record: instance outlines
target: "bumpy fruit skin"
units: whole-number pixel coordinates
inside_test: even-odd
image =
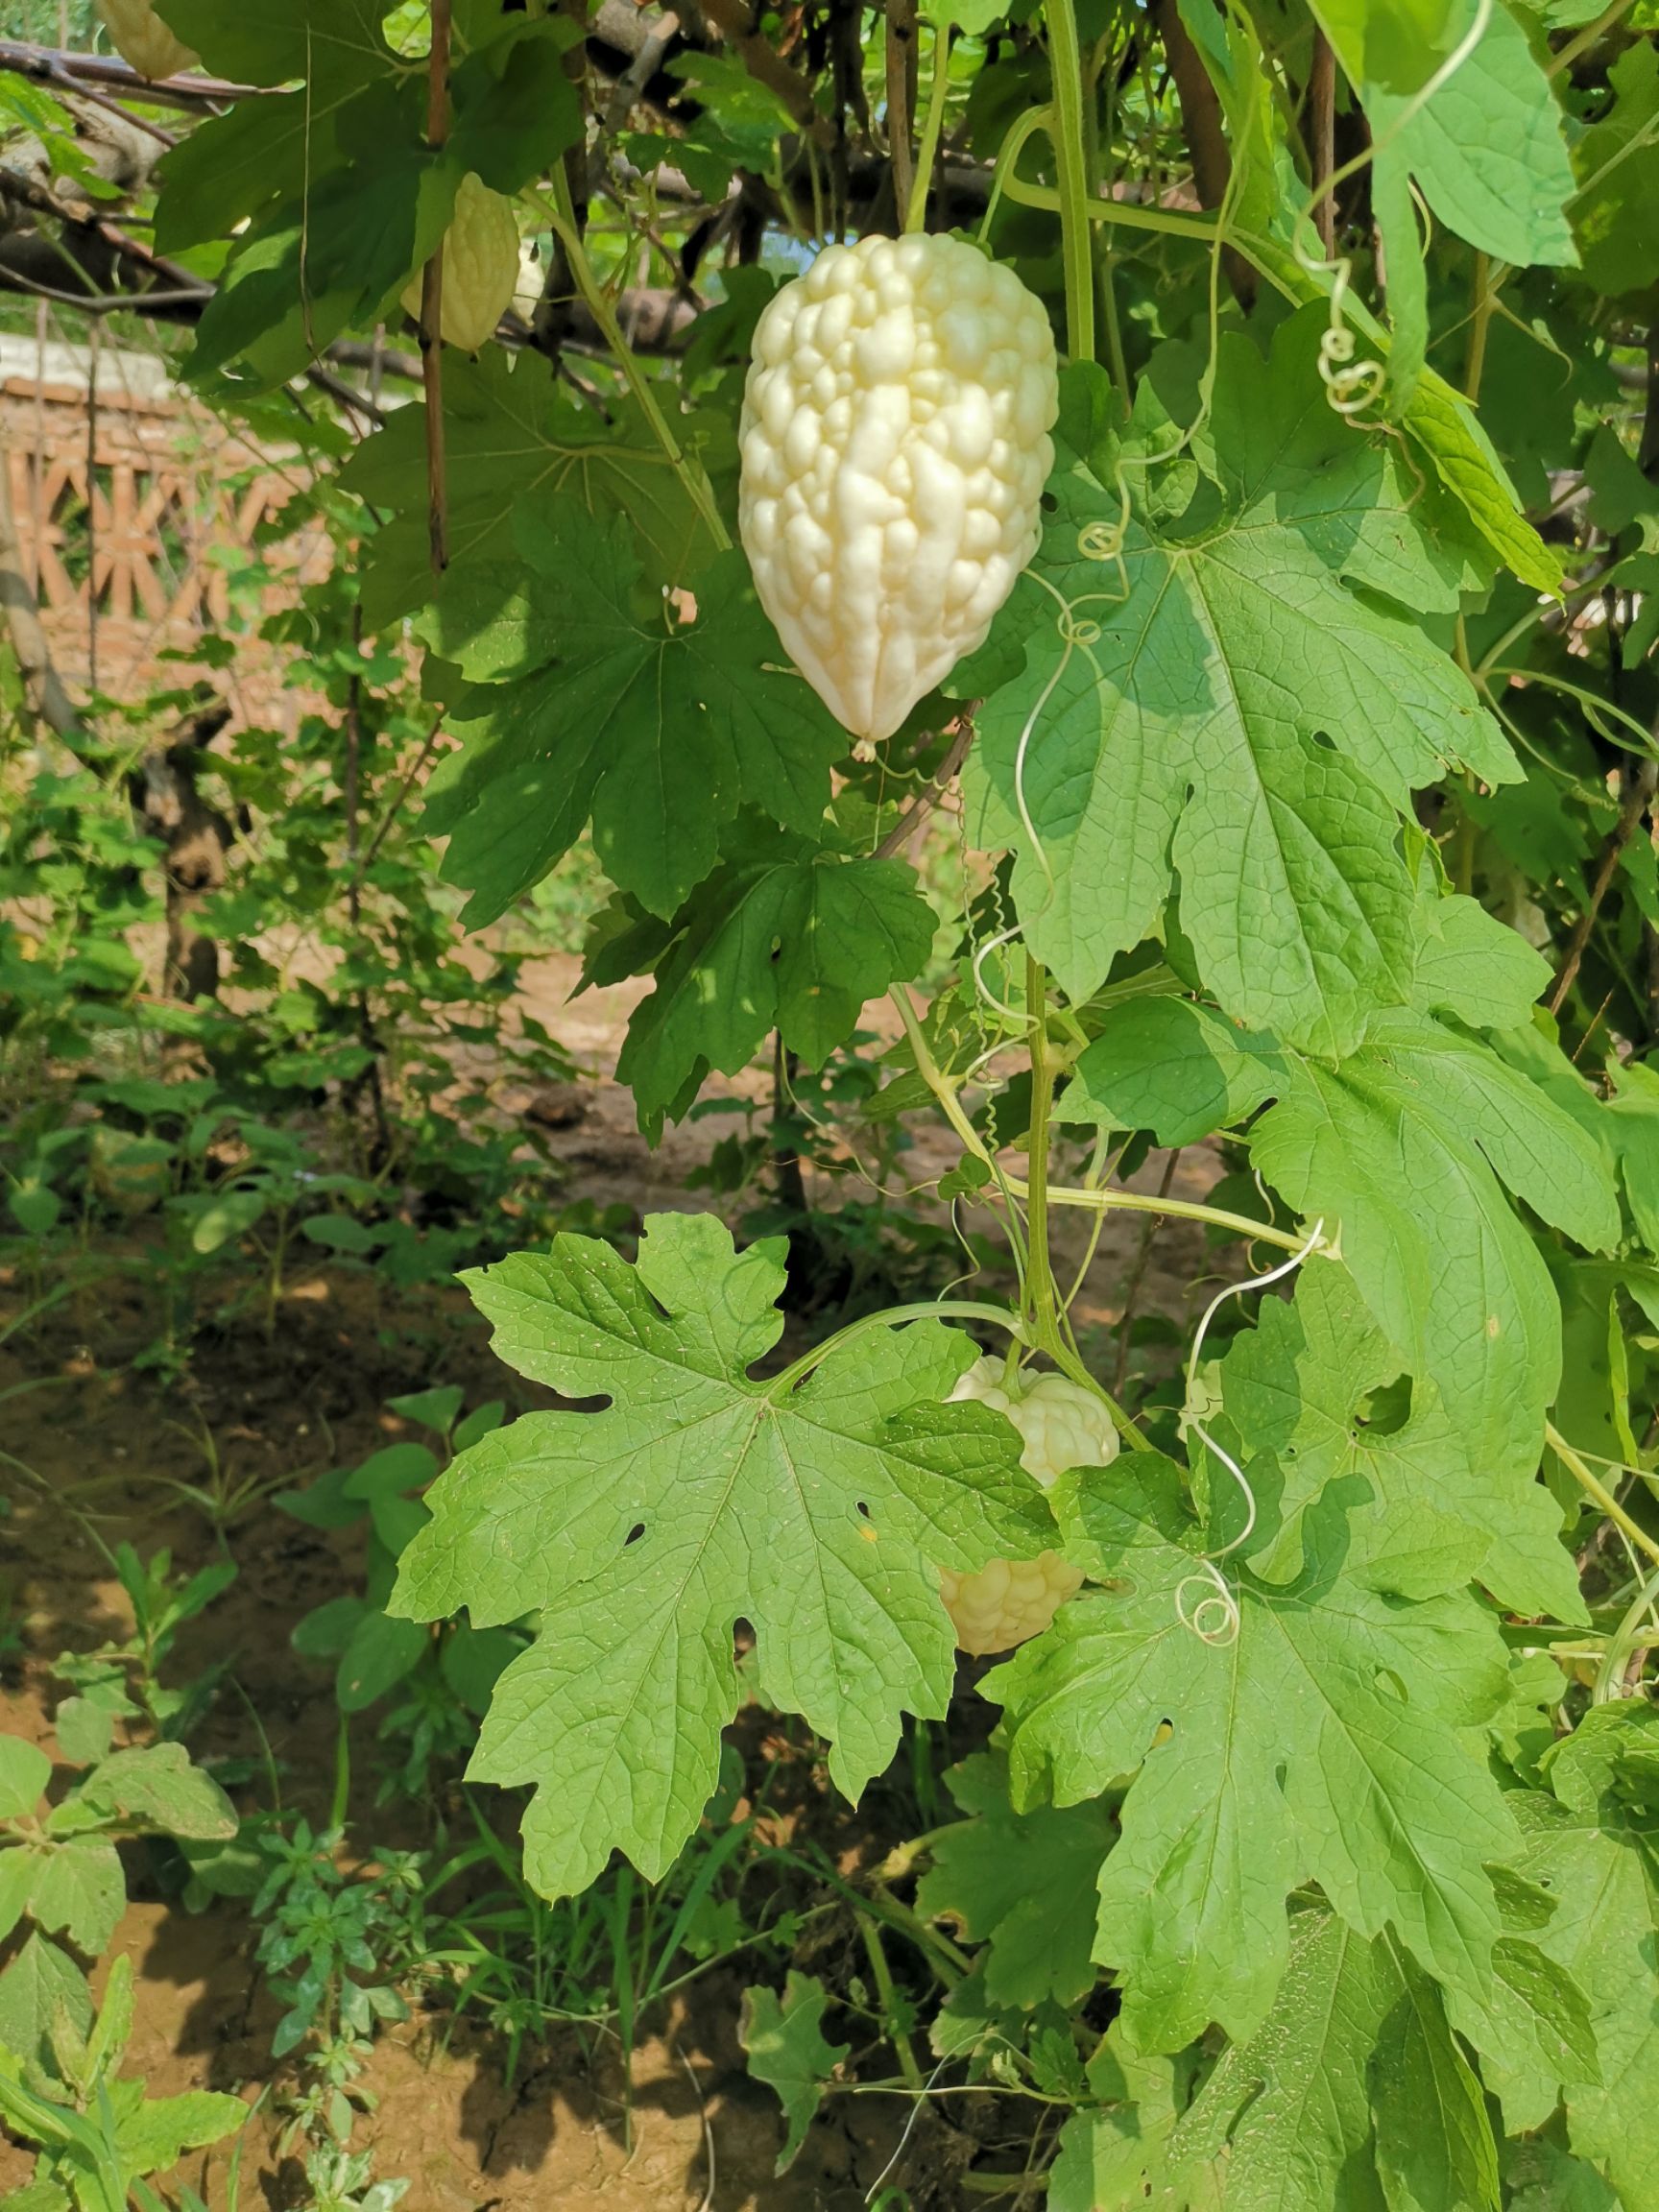
[[[1118,1451],[1118,1435],[1103,1404],[1081,1386],[1061,1376],[1043,1375],[1016,1399],[1002,1386],[1002,1363],[986,1358],[966,1372],[950,1394],[953,1400],[975,1400],[1004,1413],[1023,1437],[1022,1464],[1046,1490],[1063,1472],[1075,1467],[1109,1464]],[[1060,1606],[1080,1588],[1084,1576],[1058,1553],[1047,1551],[1032,1561],[994,1560],[972,1575],[941,1571],[941,1592],[963,1650],[978,1656],[1008,1649],[1045,1631]]]
[[[151,0],[96,0],[97,10],[120,56],[142,76],[154,82],[193,67],[199,58],[156,16]]]
[[[1057,403],[1056,353],[1045,308],[1010,271],[947,235],[832,245],[772,300],[757,325],[742,416],[739,527],[761,601],[795,662],[850,733],[874,740],[892,734],[917,702],[977,646],[1037,545]]]
[[[453,217],[445,236],[441,323],[443,342],[475,354],[492,339],[520,282],[520,242],[512,202],[485,185],[475,173],[468,172],[458,187]],[[419,275],[405,289],[401,300],[406,311],[419,321],[421,304],[422,279]]]
[[[1031,1561],[994,1560],[976,1574],[963,1575],[941,1570],[941,1595],[955,1630],[959,1649],[979,1657],[1006,1650],[1046,1631],[1061,1605],[1078,1591],[1084,1577],[1058,1553],[1048,1550]]]

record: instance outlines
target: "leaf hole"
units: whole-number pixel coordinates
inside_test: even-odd
[[[629,1532],[625,1540],[625,1548],[634,1545],[645,1535],[645,1523],[636,1523]]]
[[[1385,1385],[1372,1392],[1361,1402],[1356,1417],[1357,1425],[1375,1436],[1391,1436],[1402,1431],[1409,1423],[1412,1407],[1412,1377],[1404,1373]]]

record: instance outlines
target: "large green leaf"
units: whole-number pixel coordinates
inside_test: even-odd
[[[1422,526],[1423,488],[1388,444],[1334,415],[1312,363],[1323,316],[1313,312],[1280,331],[1269,363],[1242,337],[1221,342],[1202,483],[1177,469],[1169,480],[1182,511],[1162,513],[1152,451],[1119,446],[1105,424],[1108,397],[1090,373],[1072,372],[1042,548],[987,649],[995,669],[1018,641],[1025,666],[985,700],[968,779],[978,837],[1015,850],[1014,896],[1029,941],[1075,998],[1094,989],[1115,954],[1142,939],[1179,877],[1181,923],[1208,985],[1231,1015],[1326,1052],[1351,1049],[1372,1006],[1407,998],[1414,954],[1409,885],[1395,839],[1410,792],[1463,760],[1491,781],[1513,774],[1507,749],[1466,680],[1405,611],[1451,605],[1473,559],[1464,524],[1440,544]]]
[[[1334,1067],[1233,1028],[1208,1008],[1165,999],[1111,1009],[1062,1103],[1067,1117],[1121,1128],[1150,1127],[1161,1142],[1176,1142],[1248,1115],[1269,1095],[1278,1102],[1250,1128],[1254,1164],[1309,1223],[1321,1219],[1387,1340],[1411,1374],[1435,1383],[1445,1412],[1488,1481],[1531,1481],[1561,1367],[1560,1316],[1549,1271],[1533,1238],[1503,1195],[1502,1185],[1575,1240],[1599,1251],[1617,1241],[1620,1222],[1609,1157],[1593,1134],[1542,1085],[1474,1037],[1404,1008],[1378,1014],[1359,1051]]]
[[[1368,1942],[1325,1909],[1300,1911],[1292,1922],[1289,1963],[1266,2021],[1251,2039],[1226,2050],[1171,2139],[1170,2164],[1181,2176],[1225,2154],[1226,2212],[1376,2212],[1385,2186],[1387,2204],[1420,2205],[1422,2212],[1495,2204],[1496,2151],[1475,2083],[1433,1991],[1386,1936]],[[1443,2179],[1442,2194],[1423,2196],[1422,2183]]]
[[[1474,48],[1426,103],[1375,80],[1358,87],[1378,143],[1410,171],[1437,219],[1487,252],[1513,265],[1560,264],[1574,259],[1573,234],[1564,209],[1575,186],[1564,136],[1564,120],[1550,81],[1529,48],[1527,35],[1502,0],[1491,0],[1485,27]],[[1478,0],[1454,0],[1447,37],[1457,48],[1476,26]]]
[[[389,11],[376,0],[242,0],[231,10],[219,0],[157,0],[156,12],[217,74],[269,87],[298,79],[366,80],[375,75],[419,74],[420,64],[399,60],[386,41],[381,24]]]
[[[849,2046],[830,2044],[822,2033],[821,2021],[830,1998],[819,1980],[790,1969],[782,1997],[760,1985],[745,1990],[738,2034],[752,2075],[774,2089],[783,2107],[787,2131],[775,2167],[780,2176],[794,2162],[821,2101],[828,2079],[848,2053]]]
[[[1250,1553],[1255,1571],[1276,1581],[1291,1579],[1304,1569],[1304,1516],[1333,1482],[1350,1503],[1351,1567],[1376,1587],[1419,1598],[1455,1589],[1475,1575],[1506,1608],[1586,1622],[1573,1560],[1562,1543],[1560,1507],[1540,1480],[1515,1478],[1472,1452],[1431,1380],[1415,1382],[1404,1420],[1372,1400],[1399,1379],[1400,1361],[1360,1300],[1345,1268],[1316,1261],[1305,1269],[1292,1301],[1263,1300],[1255,1329],[1237,1339],[1222,1366],[1225,1411],[1263,1513],[1262,1540]]]
[[[851,1795],[892,1756],[902,1711],[943,1714],[953,1675],[953,1635],[938,1593],[937,1567],[975,1570],[993,1553],[1033,1557],[1054,1534],[1040,1490],[1018,1465],[1019,1441],[1007,1421],[980,1407],[940,1404],[976,1351],[967,1336],[933,1323],[863,1333],[832,1349],[805,1381],[757,1382],[747,1370],[778,1342],[783,1275],[776,1240],[736,1253],[725,1228],[709,1216],[654,1215],[634,1268],[598,1241],[562,1235],[548,1256],[519,1256],[467,1279],[508,1363],[568,1397],[606,1396],[604,1412],[530,1414],[463,1453],[427,1496],[434,1517],[404,1551],[393,1605],[403,1616],[445,1619],[466,1606],[477,1627],[540,1615],[538,1641],[502,1674],[469,1771],[478,1779],[538,1786],[524,1830],[530,1878],[548,1895],[582,1888],[618,1846],[655,1878],[693,1828],[716,1780],[720,1732],[739,1702],[732,1635],[739,1618],[755,1627],[758,1692],[830,1738],[830,1771]]]
[[[1210,2212],[1216,2201],[1217,2176],[1207,2172],[1193,2191],[1172,2180],[1168,2153],[1181,2114],[1190,2068],[1185,2059],[1142,2055],[1126,2040],[1121,2018],[1110,2027],[1086,2068],[1087,2084],[1094,2103],[1072,2114],[1061,2131],[1046,2201],[1050,2212],[1101,2212],[1101,2208],[1149,2203],[1160,2212],[1182,2212],[1190,2202]]]
[[[1562,583],[1561,559],[1526,517],[1509,475],[1479,420],[1461,394],[1431,371],[1425,371],[1413,383],[1401,425],[1442,487],[1458,505],[1492,552],[1523,583],[1544,592],[1559,592]]]
[[[499,35],[480,51],[458,54],[449,80],[450,130],[441,151],[427,143],[425,70],[394,54],[382,35],[378,11],[304,2],[298,10],[238,11],[228,27],[222,10],[207,10],[206,51],[249,64],[241,73],[272,85],[301,78],[300,88],[236,104],[168,152],[156,215],[156,243],[169,252],[222,237],[233,241],[218,292],[204,312],[191,366],[199,379],[236,363],[238,390],[275,385],[296,373],[348,327],[368,325],[388,313],[409,276],[433,251],[452,212],[456,186],[469,171],[509,195],[559,158],[582,134],[581,109],[563,61],[574,29],[561,17],[502,18]],[[197,44],[199,0],[178,0]]]
[[[1522,936],[1465,896],[1419,897],[1420,933],[1413,997],[1429,1012],[1448,1012],[1470,1026],[1501,1030],[1523,1025],[1551,978],[1550,965]]]
[[[1401,93],[1416,92],[1431,77],[1456,42],[1456,11],[1448,0],[1319,0],[1314,12],[1348,77],[1353,83],[1377,84]]]
[[[426,826],[449,837],[444,872],[476,892],[468,916],[474,926],[493,919],[564,855],[591,815],[593,841],[613,880],[655,913],[670,916],[719,858],[719,834],[744,805],[760,807],[785,826],[809,833],[820,824],[830,794],[829,770],[848,742],[807,685],[785,665],[740,556],[729,555],[700,582],[696,622],[679,623],[660,594],[648,601],[625,527],[604,530],[566,508],[555,531],[530,518],[518,530],[525,559],[516,570],[470,569],[457,574],[423,625],[430,641],[477,681],[450,723],[465,745],[443,765],[428,789]]]
[[[1584,279],[1599,291],[1616,297],[1644,291],[1659,279],[1659,53],[1650,39],[1639,37],[1614,62],[1608,73],[1614,103],[1579,138],[1574,158],[1579,180],[1572,204],[1574,229]]]
[[[1598,2165],[1618,2190],[1624,2212],[1655,2212],[1659,2205],[1659,2104],[1652,2091],[1659,2069],[1659,1818],[1651,1779],[1659,1750],[1659,1718],[1650,1707],[1606,1705],[1595,1708],[1549,1762],[1556,1797],[1523,1796],[1516,1801],[1527,1842],[1515,1863],[1557,1900],[1556,1911],[1535,1938],[1541,1949],[1570,1970],[1590,1998],[1602,2081],[1569,2087],[1567,2104],[1573,2149]],[[1642,1779],[1626,1787],[1621,1770],[1627,1761]]]
[[[380,319],[410,272],[434,251],[451,215],[461,173],[454,163],[426,146],[421,133],[422,106],[416,88],[380,84],[354,97],[337,119],[337,131],[351,133],[336,160],[300,198],[285,199],[243,234],[215,293],[203,311],[187,368],[199,382],[235,367],[231,384],[238,395],[274,388],[301,372],[349,328]]]
[[[1500,1917],[1483,1863],[1512,1849],[1514,1832],[1496,1787],[1465,1733],[1503,1696],[1507,1668],[1492,1618],[1466,1595],[1406,1604],[1344,1575],[1342,1511],[1327,1504],[1306,1522],[1309,1573],[1288,1590],[1237,1575],[1238,1634],[1225,1641],[1199,1527],[1186,1512],[1174,1469],[1147,1455],[1082,1486],[1063,1478],[1058,1503],[1068,1554],[1111,1584],[1065,1605],[1050,1630],[987,1677],[985,1693],[1003,1705],[1015,1800],[1075,1803],[1139,1768],[1122,1808],[1120,1839],[1103,1866],[1096,1955],[1122,1976],[1125,2030],[1143,2050],[1176,2050],[1214,2019],[1242,2038],[1265,2020],[1287,1960],[1286,1893],[1312,1878],[1353,1928],[1371,1936],[1390,1923],[1430,1973],[1478,1994],[1489,1987]]]
[[[670,1105],[703,1067],[733,1075],[745,1068],[773,1028],[814,1068],[851,1035],[866,1001],[920,973],[932,945],[937,922],[906,862],[840,856],[798,837],[765,832],[745,837],[739,851],[700,886],[674,925],[671,945],[654,971],[655,988],[633,1014],[617,1070],[646,1119]]]
[[[991,2005],[1031,2009],[1049,1998],[1072,2006],[1087,1996],[1097,1979],[1093,1958],[1099,1867],[1112,1839],[1112,1820],[1106,1806],[1094,1800],[1064,1808],[1040,1805],[1021,1814],[1010,1803],[1005,1760],[984,1752],[967,1760],[948,1776],[951,1794],[968,1817],[934,1833],[931,1865],[917,1887],[917,1910],[934,1917],[950,1915],[969,1938],[985,1943],[984,1990]]]
[[[541,360],[491,347],[478,360],[445,357],[444,394],[447,488],[448,602],[444,622],[453,644],[471,635],[469,624],[486,622],[509,593],[518,560],[514,517],[521,509],[579,508],[602,520],[627,517],[653,582],[685,582],[714,548],[683,483],[633,402],[617,397],[603,413],[581,405]],[[428,602],[436,588],[430,558],[425,466],[425,403],[418,400],[400,409],[350,457],[341,480],[387,518],[369,541],[362,593],[365,620],[373,630],[385,627]],[[476,591],[469,580],[479,570],[493,571],[493,584]]]
[[[1545,1218],[1591,1248],[1605,1248],[1619,1237],[1617,1205],[1608,1169],[1595,1143],[1560,1107],[1486,1047],[1416,1015],[1400,1012],[1376,1019],[1361,1051],[1336,1069],[1287,1057],[1279,1100],[1251,1133],[1255,1164],[1299,1213],[1339,1227],[1343,1256],[1377,1321],[1412,1373],[1432,1380],[1471,1452],[1496,1473],[1532,1474],[1561,1364],[1559,1316],[1552,1286],[1533,1238],[1501,1195],[1500,1179]]]
[[[1240,1032],[1212,1009],[1184,998],[1159,997],[1132,1000],[1108,1011],[1098,1041],[1081,1056],[1057,1109],[1062,1119],[1129,1131],[1148,1129],[1161,1146],[1186,1145],[1214,1131],[1240,1123],[1276,1092],[1273,1041],[1256,1032]]]
[[[1399,1993],[1382,2023],[1372,2073],[1379,2174],[1390,2212],[1445,2212],[1453,2205],[1468,2212],[1498,2212],[1501,2201],[1498,2154],[1482,2089],[1449,2025],[1440,1990],[1406,1960],[1401,1966]]]

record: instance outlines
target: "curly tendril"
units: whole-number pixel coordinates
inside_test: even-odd
[[[1253,1533],[1257,1521],[1257,1502],[1252,1488],[1240,1465],[1212,1435],[1199,1409],[1198,1370],[1204,1340],[1214,1316],[1228,1298],[1261,1291],[1296,1271],[1323,1243],[1324,1217],[1318,1218],[1298,1250],[1278,1266],[1244,1283],[1225,1286],[1208,1305],[1197,1328],[1188,1360],[1184,1409],[1179,1421],[1182,1432],[1196,1436],[1234,1479],[1245,1501],[1245,1524],[1233,1539],[1204,1558],[1199,1569],[1177,1585],[1174,1607],[1181,1623],[1204,1643],[1220,1646],[1236,1641],[1241,1623],[1237,1597],[1220,1573],[1218,1562],[1240,1549]],[[1196,1585],[1205,1592],[1196,1604],[1189,1604],[1187,1593]]]

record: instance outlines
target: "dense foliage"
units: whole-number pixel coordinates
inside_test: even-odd
[[[722,1785],[722,1736],[748,1698],[805,1719],[852,1799],[951,1700],[958,1660],[939,1579],[1059,1554],[1082,1587],[977,1687],[997,1724],[950,1784],[960,1809],[890,1876],[973,1948],[928,2028],[939,2079],[997,2080],[1065,2109],[1045,2198],[1052,2212],[1127,2205],[1659,2208],[1659,1733],[1646,1663],[1659,1633],[1659,886],[1651,809],[1659,750],[1659,52],[1649,0],[955,0],[652,12],[418,0],[154,1],[220,89],[136,192],[159,265],[117,253],[110,286],[181,295],[193,388],[239,421],[334,404],[350,432],[312,442],[350,573],[318,602],[319,758],[347,721],[396,829],[345,930],[351,989],[298,1011],[246,952],[252,1016],[190,1015],[207,1083],[250,1077],[245,1022],[293,1022],[286,1068],[367,1146],[322,1187],[262,1143],[245,1088],[236,1176],[163,1167],[196,1250],[294,1216],[345,1251],[400,1246],[397,1208],[442,1100],[407,1120],[367,1083],[376,1039],[441,1017],[485,1023],[508,988],[445,970],[428,838],[475,931],[512,914],[580,848],[604,873],[585,975],[645,978],[619,1066],[653,1136],[764,1054],[797,1115],[829,1117],[814,1072],[864,1065],[836,1106],[866,1150],[930,1114],[960,1150],[941,1190],[996,1215],[1015,1294],[965,1283],[778,1349],[830,1246],[795,1217],[744,1244],[713,1215],[656,1215],[632,1249],[568,1231],[498,1260],[521,1199],[506,1166],[474,1166],[493,1212],[434,1251],[403,1216],[408,1273],[482,1253],[468,1284],[508,1365],[588,1408],[530,1412],[352,1494],[374,1509],[379,1578],[318,1645],[465,1696],[415,1623],[463,1621],[477,1780],[528,1790],[524,1872],[548,1900],[578,1894],[615,1863],[666,1877]],[[854,740],[779,643],[738,538],[739,416],[752,334],[782,285],[832,240],[949,228],[1044,303],[1062,362],[1038,546],[984,637],[886,736]],[[1219,1285],[1169,1386],[1080,1340],[1052,1237],[1060,1212],[1181,1214],[1208,1225]],[[786,2098],[792,2151],[840,2057],[818,1982],[750,1992],[750,2060]],[[532,258],[490,342],[460,353],[445,288],[484,279],[444,243],[479,184],[511,204]],[[237,757],[238,797],[290,811],[240,909],[328,897],[326,839],[258,740]],[[1006,1409],[1046,1372],[1096,1399],[1121,1447],[1040,1482]],[[12,958],[5,1032],[60,1058],[62,993],[97,992],[70,929],[56,963]],[[10,896],[79,862],[77,789],[53,771],[12,833]],[[64,1142],[45,1116],[12,1169],[19,1227],[48,1233]],[[911,858],[927,819],[959,806],[965,878],[952,927]],[[1152,1143],[1212,1164],[1208,1202],[1131,1186]],[[381,407],[360,379],[416,343],[421,394]],[[151,1137],[166,1099],[130,1095],[128,1136]],[[815,644],[888,615],[871,591]],[[989,1349],[1007,1395],[957,1387]]]

